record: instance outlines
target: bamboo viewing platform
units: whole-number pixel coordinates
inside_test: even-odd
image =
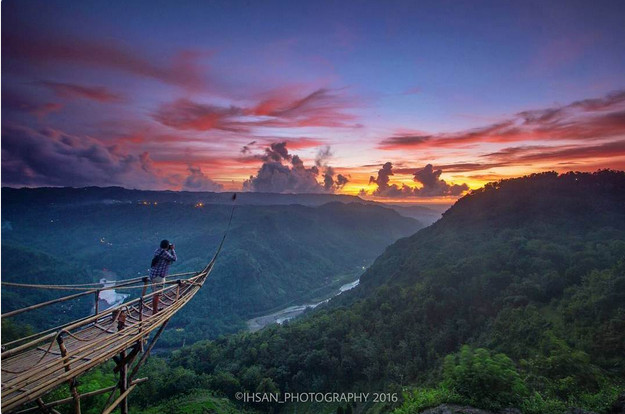
[[[3,286],[42,289],[79,291],[78,293],[1,314],[2,319],[16,316],[25,312],[92,294],[95,299],[94,314],[78,320],[3,344],[1,358],[1,412],[23,414],[35,412],[58,414],[54,407],[63,404],[72,404],[74,413],[81,414],[81,399],[110,392],[101,414],[109,414],[119,406],[122,414],[128,414],[128,394],[139,384],[148,378],[135,378],[140,368],[145,362],[156,342],[175,313],[187,304],[201,288],[210,274],[221,251],[232,221],[236,194],[232,196],[233,206],[224,235],[212,259],[204,269],[198,272],[181,273],[168,276],[168,281],[158,290],[148,293],[149,277],[139,277],[118,282],[113,286],[91,283],[72,285],[39,285],[2,282]],[[77,377],[110,360],[115,362],[114,372],[120,376],[116,385],[82,394],[77,390]],[[137,298],[102,311],[98,307],[100,292],[110,289],[140,289],[142,293]],[[54,401],[44,402],[43,397],[63,384],[68,385],[72,397]],[[153,295],[160,295],[161,306],[156,314],[151,306]]]
[[[75,412],[80,412],[80,400],[82,396],[77,393],[76,378],[87,371],[111,359],[116,361],[115,372],[120,374],[120,382],[112,389],[106,389],[102,392],[112,392],[103,413],[109,413],[122,403],[122,412],[127,412],[127,396],[137,384],[146,379],[134,379],[140,366],[144,363],[156,341],[173,315],[192,299],[203,284],[213,267],[217,254],[205,269],[188,278],[170,281],[160,290],[147,294],[148,277],[120,285],[129,288],[135,287],[142,289],[140,297],[101,312],[97,312],[92,316],[2,345],[2,394],[1,405],[3,413],[17,412],[22,413],[38,411],[47,413],[54,412],[53,407],[61,403],[73,402]],[[71,401],[44,403],[41,397],[64,383],[69,384],[72,396]],[[162,306],[154,315],[150,303],[154,294],[160,294]],[[87,289],[82,293],[61,298],[66,300],[107,289]],[[118,388],[121,396],[109,405]],[[12,316],[24,310],[5,313],[2,318]],[[35,406],[17,411],[25,405],[34,402]],[[151,333],[159,329],[149,343],[147,341]],[[138,358],[136,365],[130,365]],[[92,391],[89,396],[98,395]]]

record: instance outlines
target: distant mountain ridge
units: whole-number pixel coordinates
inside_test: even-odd
[[[187,204],[225,204],[230,205],[233,192],[215,192],[163,191],[139,190],[116,187],[85,187],[81,188],[63,187],[16,188],[2,187],[2,198],[4,203],[24,205],[33,204],[50,204],[107,203],[167,202]],[[331,202],[354,203],[382,206],[396,211],[406,217],[417,219],[425,225],[429,225],[441,217],[439,210],[417,205],[402,206],[391,204],[387,204],[363,199],[357,196],[338,194],[325,194],[321,193],[299,194],[266,193],[250,192],[237,192],[237,205],[287,205],[296,204],[315,207]]]
[[[230,204],[233,192],[202,192],[159,190],[138,190],[112,186],[114,187],[85,187],[79,188],[63,187],[14,188],[2,187],[3,196],[20,203],[31,202],[66,202],[74,204],[80,202],[92,202],[106,200],[113,200],[123,202],[151,201],[162,202],[195,203],[200,202],[212,204]],[[248,205],[270,205],[297,204],[313,206],[333,201],[350,202],[364,202],[360,197],[338,194],[289,194],[245,192],[237,192],[237,204]]]

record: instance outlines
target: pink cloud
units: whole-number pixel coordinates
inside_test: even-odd
[[[453,133],[428,134],[424,133],[400,133],[382,140],[378,147],[385,150],[396,150],[418,148],[456,147],[463,144],[481,143],[486,142],[499,143],[546,140],[595,140],[609,138],[625,134],[625,91],[617,91],[602,98],[590,99],[574,102],[565,106],[534,110],[523,111],[508,119],[492,124],[470,130]]]
[[[10,58],[26,60],[40,65],[55,63],[74,63],[89,67],[114,69],[130,73],[139,76],[156,79],[165,83],[196,89],[206,87],[206,81],[202,72],[196,63],[197,53],[191,52],[182,52],[175,56],[169,64],[158,63],[143,56],[138,52],[111,41],[101,42],[84,39],[70,38],[57,35],[44,38],[38,37],[31,34],[23,36],[10,34],[3,37],[3,54]]]
[[[180,99],[173,102],[161,105],[159,109],[153,114],[153,118],[164,125],[177,129],[184,130],[193,130],[204,131],[212,129],[219,129],[229,131],[240,131],[244,130],[243,126],[232,118],[243,116],[244,110],[235,106],[225,107],[197,103],[187,99]]]
[[[4,115],[4,111],[17,111],[29,113],[37,117],[40,121],[47,116],[52,113],[60,111],[63,107],[63,104],[55,102],[38,102],[30,97],[18,94],[10,90],[3,90],[2,95],[2,109]]]
[[[482,157],[495,160],[501,163],[509,164],[527,162],[542,162],[565,161],[580,159],[586,159],[590,160],[604,158],[613,158],[625,156],[625,140],[618,140],[618,141],[602,143],[593,145],[571,145],[551,147],[545,146],[526,146],[505,148],[499,151],[487,154]]]
[[[161,184],[158,175],[151,169],[148,153],[133,154],[124,152],[113,146],[107,146],[96,139],[88,136],[79,136],[68,134],[60,130],[47,128],[37,130],[17,125],[3,125],[2,134],[2,167],[3,183],[25,185],[69,185],[74,186],[97,185],[119,185],[131,182],[136,185],[158,188]]]
[[[106,88],[101,86],[88,86],[69,83],[64,83],[47,81],[38,82],[39,84],[46,87],[54,92],[59,97],[72,99],[79,98],[92,100],[105,103],[119,102],[123,101],[122,95],[111,92]]]
[[[250,107],[222,106],[200,103],[184,99],[161,105],[153,115],[154,119],[162,124],[176,129],[205,131],[213,129],[240,132],[249,131],[255,127],[293,128],[300,127],[354,127],[350,122],[354,120],[355,116],[344,111],[351,105],[351,101],[344,96],[340,91],[325,89],[319,89],[303,96],[293,97],[294,93],[281,89],[264,97],[260,102]]]

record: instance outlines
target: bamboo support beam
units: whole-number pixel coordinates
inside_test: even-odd
[[[128,336],[132,333],[130,328],[119,333],[117,333],[122,335],[111,335],[107,342],[96,348],[87,350],[85,354],[83,349],[78,354],[81,356],[86,356],[97,352],[113,343],[119,342],[120,338]],[[66,373],[57,376],[48,381],[39,384],[29,391],[32,393],[38,392],[59,383],[71,379],[70,374]],[[181,300],[180,302],[166,309],[160,316],[158,323],[148,329],[146,333],[156,328],[163,323],[162,320],[168,319],[181,307],[187,302]],[[100,358],[90,363],[85,364],[81,367],[83,372],[101,363],[110,357],[106,357],[101,355]],[[22,396],[18,396],[6,399],[3,403],[9,406],[16,403],[22,399]],[[127,341],[114,348],[113,355],[117,353],[129,345],[129,341]],[[28,382],[31,383],[47,376],[37,371],[37,375]],[[189,296],[187,300],[194,295],[197,290],[196,288]],[[59,368],[53,367],[48,374],[53,372]],[[136,334],[130,341],[135,341]],[[5,387],[9,385],[5,383]],[[78,373],[73,375],[78,375]]]
[[[104,414],[110,414],[123,400],[127,398],[127,396],[136,386],[136,384],[131,386],[123,393],[107,408],[101,413]]]
[[[132,382],[132,379],[137,373],[142,364],[146,361],[150,353],[156,342],[165,328],[169,321],[168,318],[161,326],[155,335],[152,339],[149,346],[135,366],[129,376],[129,377]],[[115,394],[117,387],[115,387],[111,393],[105,405],[108,405],[111,400]]]
[[[84,349],[92,345],[88,344],[69,353],[68,356],[75,357],[86,357],[108,347],[111,343],[119,343],[124,338],[135,334],[134,330],[130,329],[122,332],[118,332],[117,335],[112,335],[102,342],[99,347]],[[26,384],[36,381],[40,378],[57,370],[58,370],[58,361],[51,361],[44,367],[39,367],[41,370],[33,372],[25,378],[21,378],[21,382],[23,384],[25,379],[32,377]],[[163,316],[175,313],[180,306],[185,305],[182,303],[167,309]],[[135,339],[131,338],[127,343],[122,342],[119,349],[123,349],[124,346],[128,346]],[[2,385],[7,386],[12,385],[11,380]],[[155,328],[161,323],[157,323],[157,325],[149,328],[150,331]],[[145,322],[148,323],[152,322],[152,318]]]
[[[96,352],[103,348],[107,347],[112,342],[118,342],[127,336],[134,333],[134,331],[128,330],[121,335],[113,335],[101,343],[102,346],[95,348],[87,349],[88,353],[84,353],[85,349],[81,347],[70,352],[67,356],[76,357],[85,357]],[[33,381],[36,381],[41,375],[39,374],[45,374],[48,372],[42,372],[41,370],[50,369],[54,370],[59,369],[55,366],[57,361],[51,361],[43,367],[40,366],[38,371],[32,373],[25,378],[21,378],[22,382],[25,379],[34,375]],[[168,307],[160,319],[163,319],[171,313],[173,314],[180,306],[185,304],[181,302],[174,306]],[[149,324],[154,321],[152,317],[144,322],[142,325]],[[7,386],[11,384],[11,380],[3,385]],[[156,327],[149,329],[150,331]],[[85,345],[90,347],[90,344]]]
[[[135,334],[134,329],[128,329],[117,333],[116,335],[112,335],[101,343],[96,347],[89,348],[92,344],[88,344],[73,351],[68,353],[68,357],[86,357],[108,347],[114,343],[119,343],[124,338]],[[23,384],[25,379],[30,379],[25,383],[28,384],[34,382],[45,376],[50,374],[59,369],[57,361],[51,361],[39,370],[31,373],[24,378],[20,378]],[[161,315],[163,320],[166,315],[167,316],[176,312],[184,303],[180,303],[166,309],[163,315]],[[120,346],[116,348],[120,350],[132,342],[134,342],[134,338],[127,342],[122,342]],[[13,384],[14,381],[9,381],[4,384],[5,387]],[[146,321],[148,324],[154,320],[151,318]],[[160,323],[155,326],[150,328],[149,330],[155,329]],[[99,361],[95,360],[96,365]],[[91,365],[92,364],[88,364],[90,369]],[[47,385],[47,383],[39,386]],[[115,354],[119,352],[118,350]]]
[[[71,351],[66,355],[77,358],[85,358],[94,355],[98,356],[92,362],[81,364],[79,372],[56,375],[49,380],[45,379],[57,371],[59,367],[56,361],[50,361],[44,364],[44,369],[40,366],[35,370],[31,370],[24,376],[16,377],[3,384],[3,389],[14,388],[11,383],[20,384],[20,386],[28,386],[28,384],[36,384],[29,389],[29,396],[41,395],[45,390],[55,386],[99,364],[137,341],[137,337],[141,338],[161,325],[163,321],[168,319],[191,299],[199,289],[199,286],[185,283],[181,293],[181,300],[169,306],[156,318],[147,318],[136,326],[127,328],[117,334],[106,337],[94,344],[87,344]],[[96,321],[109,321],[112,310],[123,308],[140,301],[140,297],[132,301],[111,309],[106,310],[99,315],[66,326],[65,330],[76,329],[87,326]],[[3,399],[3,409],[10,409],[29,401],[29,397],[22,394],[15,394]],[[177,286],[170,286],[145,296],[150,297],[154,294],[171,291]],[[28,344],[23,344],[20,348],[24,349],[32,345],[41,343],[43,339],[39,338]],[[201,272],[190,280],[200,280],[208,276],[208,273]],[[3,353],[3,360],[14,355],[15,349]],[[139,336],[138,328],[142,328]],[[3,361],[3,365],[8,362]]]
[[[97,292],[100,288],[92,289],[71,295],[66,296],[48,301],[33,305],[23,308],[12,311],[6,313],[1,315],[1,318],[5,318],[20,314],[24,312],[33,310],[37,309],[57,303],[70,300]],[[137,282],[133,282],[129,282],[119,285],[119,287],[123,287]]]
[[[120,358],[119,373],[120,374],[119,387],[121,395],[125,395],[128,389],[127,366],[126,355],[126,351],[122,351],[120,354]],[[120,414],[128,414],[128,401],[126,396],[120,401]]]
[[[74,414],[81,414],[80,397],[77,391],[75,378],[71,378],[68,383],[72,396],[74,403]],[[67,350],[64,344],[62,335],[58,335],[56,339],[62,356],[66,373],[69,372],[71,368],[69,363],[69,359],[67,356]]]
[[[100,294],[100,290],[97,290],[95,293],[95,315],[98,315],[99,311],[99,304]]]
[[[131,289],[142,288],[141,297],[100,312],[98,301],[99,292],[107,288],[91,284],[75,285],[42,285],[6,284],[2,285],[50,289],[82,290],[82,292],[9,312],[1,317],[9,317],[31,310],[80,297],[91,293],[95,293],[94,315],[2,345],[2,412],[13,412],[23,404],[39,402],[45,405],[30,407],[28,413],[39,409],[53,411],[50,404],[46,405],[40,397],[64,383],[69,384],[72,395],[66,402],[74,402],[75,413],[80,413],[80,395],[76,388],[76,377],[120,354],[120,382],[113,387],[99,393],[113,391],[110,398],[115,396],[116,388],[121,388],[119,397],[102,412],[108,414],[121,404],[122,413],[128,412],[125,407],[127,396],[137,385],[132,379],[149,356],[155,344],[174,314],[186,304],[199,290],[212,270],[224,244],[233,217],[235,206],[233,206],[226,230],[213,257],[203,270],[188,278],[165,283],[162,288],[146,295],[147,278],[140,278],[135,278],[108,288],[113,289]],[[156,315],[146,315],[143,309],[147,307],[146,299],[163,294],[165,308]],[[145,351],[128,376],[128,369],[143,348],[145,339],[155,330],[157,331]],[[126,327],[119,319],[122,309],[131,320]],[[61,357],[49,350],[58,341]],[[6,351],[8,345],[16,346]],[[118,321],[117,331],[113,328]],[[134,344],[133,351],[127,353]],[[144,284],[136,283],[140,279]]]
[[[77,321],[71,322],[65,325],[57,327],[57,329],[67,331],[81,327],[96,321],[110,314],[114,311],[133,304],[139,302],[140,298],[138,298],[133,300],[108,309],[99,315],[93,315]],[[30,342],[2,352],[1,356],[3,360],[12,356],[18,352],[40,343],[48,339],[55,337],[58,333],[58,332],[51,332]],[[151,293],[145,296],[146,299],[151,297],[155,294],[160,294],[175,287],[170,286]],[[208,275],[200,274],[190,279],[194,279]]]
[[[23,379],[15,379],[19,385],[37,382],[34,388],[29,389],[29,394],[33,396],[38,395],[46,390],[83,372],[101,363],[129,346],[131,342],[136,342],[138,334],[138,329],[133,327],[109,336],[98,342],[95,348],[91,343],[70,352],[67,356],[80,357],[88,357],[92,355],[98,355],[97,359],[92,362],[83,364],[80,368],[80,372],[55,375],[51,380],[40,381],[59,369],[52,360],[46,373],[35,370],[27,375],[33,378],[24,383]],[[186,286],[183,290],[184,299],[167,308],[156,318],[148,318],[140,325],[145,329],[140,336],[141,337],[160,326],[164,320],[168,321],[171,316],[189,300],[200,288],[196,286]],[[7,395],[7,399],[3,398],[3,409],[13,408],[22,403],[28,401],[28,397],[21,395],[11,396]],[[11,384],[3,384],[5,389]],[[208,276],[204,274],[198,276]],[[110,314],[108,310],[104,312]],[[136,374],[136,369],[132,375]]]
[[[80,395],[81,398],[87,398],[103,394],[112,391],[116,386],[111,386],[106,388],[85,393]],[[71,403],[73,400],[72,396],[64,399],[58,400],[44,404],[49,408],[51,408],[56,406]],[[35,412],[39,410],[39,407],[32,407],[17,412],[14,414],[27,414]],[[145,376],[144,378],[140,378],[131,382],[130,385],[136,385],[144,382],[149,379]]]
[[[41,398],[38,398],[36,401],[38,408],[43,414],[52,414],[52,410],[47,406],[45,404]]]

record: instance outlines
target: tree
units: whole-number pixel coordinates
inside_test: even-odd
[[[497,354],[493,356],[488,350],[482,348],[474,349],[465,344],[460,352],[445,357],[443,368],[443,384],[463,397],[472,405],[489,409],[499,409],[517,405],[528,392],[526,387],[510,358],[504,354]]]

